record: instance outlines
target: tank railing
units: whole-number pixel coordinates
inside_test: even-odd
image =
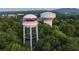
[[[54,18],[42,18],[40,19],[47,20],[52,20]]]
[[[34,18],[28,18],[26,19],[22,20],[24,21],[36,21],[38,19]]]

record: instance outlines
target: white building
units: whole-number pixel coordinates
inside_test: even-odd
[[[9,17],[13,17],[17,18],[17,15],[15,14],[10,14],[6,15]]]

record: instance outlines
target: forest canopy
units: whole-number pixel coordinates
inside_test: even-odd
[[[70,14],[72,15],[68,14],[70,15],[66,14],[68,15],[64,14],[57,14],[57,16],[54,20],[52,25],[53,25],[52,27],[46,24],[41,21],[39,21],[39,30],[38,28],[39,32],[39,41],[36,43],[34,48],[32,49],[35,51],[79,51],[79,14],[75,15],[74,13],[74,15]],[[0,17],[0,51],[30,51],[29,38],[29,31],[30,30],[26,29],[26,44],[23,45],[22,40],[23,40],[22,27],[22,22],[20,16],[16,17],[18,18],[14,17]],[[39,20],[41,20],[40,18]],[[33,36],[34,38],[34,35]]]

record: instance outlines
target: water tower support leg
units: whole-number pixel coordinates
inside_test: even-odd
[[[37,43],[39,39],[38,38],[38,24],[36,27],[36,37]]]
[[[32,50],[32,28],[30,28],[30,42],[31,52]]]
[[[25,44],[25,26],[23,26],[23,44]]]

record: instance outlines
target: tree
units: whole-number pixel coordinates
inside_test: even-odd
[[[24,50],[26,49],[19,44],[15,43],[12,43],[10,44],[6,47],[6,50],[13,51],[19,51]]]
[[[70,36],[75,36],[75,32],[76,30],[74,25],[70,24],[66,23],[68,24],[60,24],[60,26],[59,26],[61,31],[67,35]]]

